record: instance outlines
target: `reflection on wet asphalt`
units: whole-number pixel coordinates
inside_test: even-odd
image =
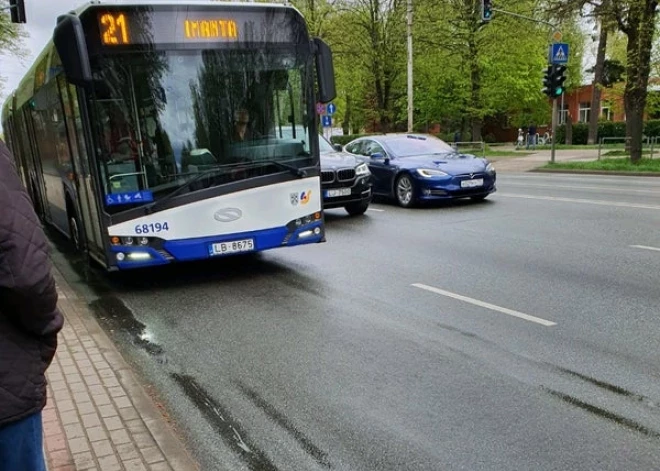
[[[205,470],[369,470],[654,469],[660,460],[659,355],[656,345],[659,271],[658,259],[625,251],[632,242],[660,246],[660,242],[641,237],[660,225],[658,216],[630,214],[627,210],[495,197],[481,204],[463,203],[410,210],[385,205],[361,218],[347,218],[341,210],[327,212],[328,242],[320,245],[133,272],[107,274],[74,255],[53,234],[60,265],[69,267],[68,277],[86,292],[94,313],[144,379],[154,385]],[[547,315],[559,324],[549,331],[451,299],[445,299],[409,288],[414,283],[422,283],[526,313]],[[635,220],[635,231],[610,231],[618,217],[625,229]]]

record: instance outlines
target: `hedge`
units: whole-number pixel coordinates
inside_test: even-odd
[[[626,138],[626,122],[621,122],[601,121],[598,125],[598,141],[602,138]],[[588,132],[588,124],[584,123],[577,123],[572,125],[572,144],[577,145],[583,145],[587,144]],[[660,120],[649,120],[644,123],[643,135],[651,137],[660,136]],[[557,135],[557,143],[561,144],[565,144],[565,136],[566,132],[565,125],[561,125],[557,127],[556,137]]]

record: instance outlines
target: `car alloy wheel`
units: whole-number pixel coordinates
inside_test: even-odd
[[[395,186],[396,198],[399,205],[403,207],[409,207],[413,205],[414,201],[414,184],[411,177],[407,174],[403,174],[398,178]]]

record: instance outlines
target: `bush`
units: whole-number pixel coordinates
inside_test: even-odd
[[[660,120],[650,120],[645,122],[644,131],[644,135],[652,137],[660,136]],[[625,123],[621,123],[623,124],[624,134],[625,136]]]
[[[572,124],[572,145],[583,145],[587,143],[588,131],[588,125],[582,123]],[[561,125],[557,127],[556,134],[557,140],[555,141],[559,144],[566,144],[566,125]]]
[[[621,122],[601,121],[598,125],[598,134],[597,138],[598,142],[602,138],[626,138],[626,122]],[[583,145],[587,143],[588,133],[588,124],[584,123],[576,123],[572,125],[573,135],[572,144],[579,145]],[[644,123],[644,136],[654,137],[660,135],[660,120],[649,120]],[[565,125],[561,125],[557,127],[557,143],[561,144],[565,144]]]

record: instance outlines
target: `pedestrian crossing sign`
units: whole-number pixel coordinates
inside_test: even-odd
[[[566,43],[555,43],[550,46],[550,63],[555,64],[566,64],[568,61],[569,49],[569,45]]]

